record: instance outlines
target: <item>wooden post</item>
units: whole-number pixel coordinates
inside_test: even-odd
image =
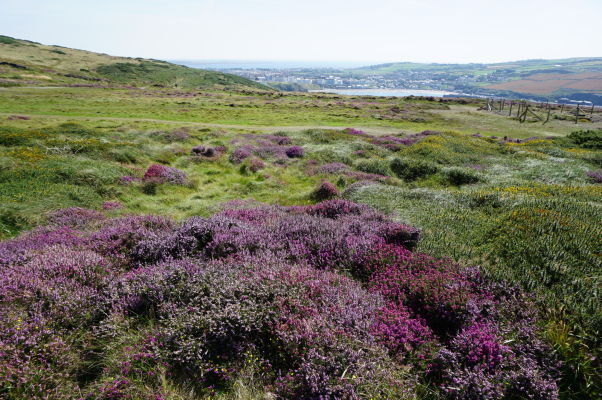
[[[548,111],[546,120],[543,123],[544,125],[549,121],[551,112],[551,107],[552,106],[548,105]]]
[[[561,108],[560,112],[562,115],[564,107],[564,102],[562,105],[561,103]]]
[[[510,107],[508,115],[510,117],[512,115],[512,111],[513,103],[514,102],[510,101]]]
[[[594,104],[592,101],[592,106],[590,112],[590,116],[593,116],[594,110]]]
[[[528,106],[526,103],[527,102],[523,102],[521,106],[520,116],[519,117],[519,121],[524,122],[523,119],[523,118],[526,114],[526,110]]]
[[[528,111],[529,112],[536,118],[540,121],[542,121],[542,118],[533,111],[534,110],[527,109]]]
[[[580,111],[580,104],[578,104],[577,107],[575,117],[575,124],[577,124],[579,119]]]
[[[519,117],[519,122],[521,123],[525,122],[526,118],[526,116],[528,109],[529,106],[527,105],[526,104],[523,108],[524,110],[520,116]]]

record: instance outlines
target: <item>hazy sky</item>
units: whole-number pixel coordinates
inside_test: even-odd
[[[561,58],[579,56],[602,56],[602,0],[268,0],[0,0],[0,34],[37,41],[117,55],[166,59],[277,60],[364,61],[371,62],[404,61],[437,62],[489,62],[536,58]]]

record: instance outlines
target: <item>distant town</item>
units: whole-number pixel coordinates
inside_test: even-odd
[[[473,84],[480,81],[495,82],[499,80],[485,80],[481,77],[477,78],[469,75],[458,76],[452,81],[447,76],[437,77],[430,73],[418,72],[409,72],[402,75],[388,76],[378,74],[361,76],[356,76],[351,70],[319,69],[303,68],[298,69],[227,69],[222,71],[240,76],[270,85],[276,83],[287,83],[297,84],[308,89],[410,89],[447,90],[456,90],[469,84]]]
[[[399,63],[384,64],[354,68],[342,68],[336,67],[322,68],[305,66],[300,67],[248,64],[211,66],[194,63],[181,63],[191,67],[217,70],[236,75],[285,91],[334,90],[361,90],[365,89],[398,90],[422,90],[450,92],[456,95],[481,97],[516,98],[539,101],[550,101],[560,103],[602,105],[602,90],[588,85],[600,79],[602,68],[601,59],[568,59],[566,60],[531,60],[501,64],[433,64]],[[573,82],[576,86],[563,87],[563,82]],[[533,76],[540,87],[533,90]]]

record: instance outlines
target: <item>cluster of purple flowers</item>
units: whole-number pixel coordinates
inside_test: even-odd
[[[119,178],[119,183],[123,185],[129,185],[135,182],[141,181],[140,180],[140,178],[135,177],[127,175]]]
[[[335,185],[327,181],[322,181],[316,189],[312,192],[311,196],[314,200],[319,201],[329,200],[339,196],[340,194],[338,190]]]
[[[602,170],[596,170],[594,171],[590,171],[586,172],[586,174],[590,179],[593,183],[595,183],[602,184]]]
[[[268,159],[272,158],[278,161],[282,162],[287,159],[292,158],[300,158],[304,156],[304,149],[300,146],[291,146],[290,138],[285,136],[269,135],[243,135],[233,141],[233,144],[238,146],[232,153],[230,157],[230,161],[236,164],[240,164],[243,160],[248,158],[253,155],[264,159]]]
[[[176,168],[163,165],[159,164],[152,164],[147,170],[144,175],[144,182],[163,183],[169,183],[178,185],[182,185],[186,183],[187,177],[185,173],[181,171]]]
[[[401,137],[389,135],[383,136],[379,136],[371,135],[360,130],[352,128],[346,128],[343,132],[347,134],[369,138],[371,143],[380,147],[382,147],[394,152],[397,151],[406,146],[411,146],[427,136],[439,134],[441,132],[433,131],[424,131],[416,134],[412,134]]]
[[[118,201],[107,201],[102,204],[102,209],[107,211],[112,210],[114,210],[122,208],[124,206]]]
[[[211,147],[207,147],[202,145],[197,145],[191,149],[191,154],[194,156],[211,157],[215,155],[215,149]]]
[[[409,364],[417,376],[426,376],[441,392],[454,399],[557,398],[556,366],[552,352],[537,339],[534,317],[525,311],[529,301],[518,290],[484,280],[478,270],[413,252],[420,237],[420,230],[397,222],[366,206],[343,200],[332,200],[309,206],[286,207],[232,203],[210,218],[193,217],[179,223],[155,216],[106,219],[96,213],[73,209],[55,213],[52,224],[0,244],[0,392],[13,397],[35,397],[45,393],[96,393],[108,398],[147,398],[135,393],[136,388],[149,387],[155,396],[163,396],[163,379],[186,380],[200,395],[227,389],[252,358],[258,382],[281,398],[358,399],[362,397],[400,398],[410,395],[416,378],[407,378]],[[135,327],[147,330],[124,347],[119,341]],[[90,372],[87,366],[100,364],[105,368]],[[93,358],[110,354],[106,361]]]
[[[354,128],[347,128],[342,131],[346,134],[358,136],[369,137],[371,137],[372,136],[368,134],[361,130]]]
[[[190,153],[192,156],[208,158],[217,157],[223,154],[227,151],[227,147],[222,145],[212,147],[208,146],[201,145],[197,145],[191,149]]]

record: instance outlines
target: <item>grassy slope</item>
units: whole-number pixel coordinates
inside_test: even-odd
[[[157,85],[170,87],[191,88],[222,86],[236,86],[268,90],[269,88],[238,76],[216,72],[194,69],[162,61],[137,58],[116,57],[108,55],[56,46],[52,46],[0,36],[0,62],[15,64],[26,69],[5,64],[0,66],[0,83],[6,85],[21,85],[30,86],[34,85],[49,86],[76,84],[100,84]]]

